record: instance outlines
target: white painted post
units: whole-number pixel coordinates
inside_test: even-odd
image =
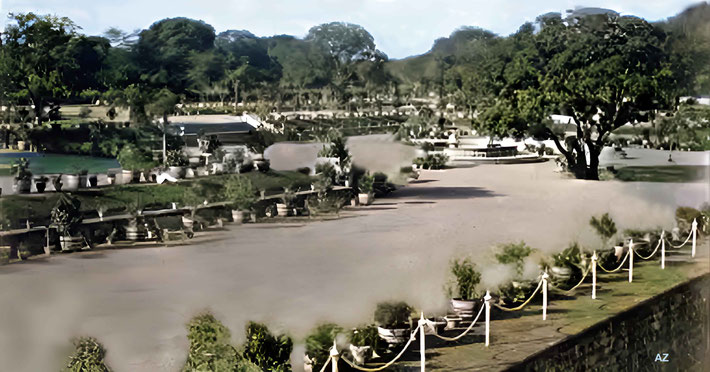
[[[332,372],[338,372],[338,366],[339,354],[337,348],[337,342],[334,338],[334,342],[333,346],[330,351],[331,363],[332,368]]]
[[[544,272],[542,276],[542,291],[543,297],[542,312],[542,316],[543,320],[546,320],[547,308],[547,296],[548,284],[547,282],[548,276],[547,272]]]
[[[629,245],[629,280],[628,278],[629,283],[631,283],[633,278],[633,262],[634,256],[633,245],[633,241],[631,238]]]
[[[696,251],[696,245],[697,225],[697,221],[695,218],[692,223],[692,244],[691,257],[695,257]]]
[[[596,272],[597,260],[598,258],[596,254],[595,250],[591,258],[592,262],[592,299],[596,299]]]
[[[426,322],[424,318],[423,312],[421,312],[419,323],[420,332],[419,337],[420,335],[420,356],[421,372],[425,372],[425,328]]]
[[[666,231],[662,230],[661,239],[661,268],[664,269],[665,269],[665,232]]]
[[[491,296],[489,291],[487,290],[485,297],[484,295],[485,307],[485,346],[487,347],[489,346],[490,332],[490,301],[492,297]]]

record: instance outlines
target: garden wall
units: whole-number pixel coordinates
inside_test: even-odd
[[[710,273],[679,285],[626,311],[595,325],[590,328],[528,358],[508,370],[515,371],[701,371],[710,366],[710,285]]]

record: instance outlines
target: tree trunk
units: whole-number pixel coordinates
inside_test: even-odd
[[[235,94],[234,107],[235,113],[236,113],[238,105],[238,92],[239,80],[235,80],[234,85],[234,96]]]

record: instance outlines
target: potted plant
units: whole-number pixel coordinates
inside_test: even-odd
[[[409,305],[404,302],[384,302],[377,305],[374,315],[375,321],[378,327],[378,335],[390,345],[400,344],[406,342],[410,335],[410,331],[409,322],[412,309]]]
[[[145,240],[147,234],[147,230],[145,225],[143,222],[142,209],[140,205],[137,201],[132,201],[134,202],[129,202],[126,206],[126,212],[132,216],[128,219],[126,227],[125,226],[126,238],[129,240],[136,241],[140,241]]]
[[[147,150],[139,148],[133,144],[129,144],[124,146],[118,154],[117,159],[123,170],[122,177],[122,183],[124,184],[140,180],[141,173],[146,169],[151,169],[156,165],[151,152]]]
[[[185,177],[185,167],[189,165],[188,159],[185,155],[182,150],[169,150],[166,154],[166,160],[165,164],[168,168],[168,173],[172,176],[176,178],[181,178]]]
[[[94,188],[98,186],[98,175],[94,174],[92,174],[88,176],[88,179],[89,187]]]
[[[624,246],[611,248],[608,246],[617,232],[617,228],[613,220],[608,213],[605,213],[599,217],[592,216],[589,222],[590,225],[601,239],[602,241],[601,249],[599,251],[599,259],[601,264],[610,264],[617,261],[617,257],[622,257],[624,253]]]
[[[32,181],[32,174],[29,169],[30,161],[26,158],[19,158],[18,160],[12,163],[11,167],[12,173],[15,177],[14,178],[14,188],[16,193],[24,194],[25,193],[30,193],[31,189]]]
[[[447,291],[450,297],[453,310],[455,314],[462,318],[471,318],[474,314],[475,299],[479,296],[476,290],[476,286],[480,283],[481,275],[476,269],[475,265],[469,257],[462,259],[456,259],[452,261],[450,266],[451,272],[454,278],[454,282],[448,286]]]
[[[76,228],[82,220],[80,209],[81,203],[78,199],[70,196],[68,194],[62,193],[50,213],[52,223],[57,229],[60,241],[60,246],[62,251],[68,251],[73,250],[82,245],[82,237],[76,234]]]
[[[86,169],[81,169],[79,172],[79,188],[86,188],[88,184],[88,170]]]
[[[573,280],[577,280],[581,277],[579,275],[586,267],[586,260],[581,249],[577,243],[573,241],[566,249],[559,253],[552,256],[553,264],[549,269],[549,273],[552,280],[557,283],[565,283]]]
[[[369,174],[369,172],[361,176],[358,182],[358,188],[359,192],[358,197],[359,204],[364,205],[370,205],[374,200],[374,194],[373,196],[374,188],[374,177]]]
[[[232,218],[235,223],[240,223],[243,221],[245,212],[251,211],[256,200],[256,191],[249,179],[243,176],[237,175],[230,175],[224,184],[222,199],[232,202]]]
[[[35,183],[35,187],[38,193],[42,193],[44,192],[46,188],[47,182],[49,178],[43,175],[34,178]]]
[[[344,333],[344,330],[338,325],[331,323],[326,323],[318,326],[305,338],[306,354],[313,363],[314,370],[320,370],[323,366],[330,356],[330,350],[333,346],[334,340],[340,335]]]
[[[523,302],[534,289],[536,284],[529,280],[523,280],[524,261],[534,250],[521,241],[520,243],[511,243],[500,246],[500,252],[494,255],[499,264],[512,265],[515,272],[515,278],[508,283],[499,287],[501,298],[504,302],[511,303]]]
[[[377,326],[373,325],[365,325],[353,329],[349,335],[349,340],[350,344],[349,349],[356,363],[362,365],[375,355],[376,352],[380,350],[380,339]]]
[[[55,177],[52,178],[52,183],[54,188],[56,192],[61,192],[63,185],[62,178],[62,174],[60,174]]]
[[[285,217],[292,214],[293,205],[295,202],[296,196],[294,192],[288,187],[283,189],[284,191],[281,198],[281,203],[276,203],[277,215]]]

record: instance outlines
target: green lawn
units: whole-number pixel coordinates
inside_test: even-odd
[[[639,182],[690,182],[707,180],[708,174],[708,167],[704,166],[626,166],[628,167],[619,168],[617,173],[615,174],[615,178],[622,181]]]

